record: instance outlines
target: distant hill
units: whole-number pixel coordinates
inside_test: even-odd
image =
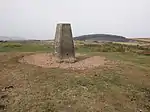
[[[26,40],[26,39],[19,37],[10,37],[4,36],[0,36],[0,41],[15,41]]]
[[[74,37],[74,40],[78,40],[85,41],[87,40],[96,41],[111,42],[128,42],[131,40],[129,39],[128,39],[122,36],[113,35],[103,34],[91,34],[89,35],[84,35],[76,37]]]

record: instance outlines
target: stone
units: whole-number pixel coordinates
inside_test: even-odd
[[[5,110],[6,106],[1,104],[0,105],[0,110]]]
[[[54,54],[57,59],[57,62],[65,62],[72,63],[76,61],[75,56],[75,52],[73,39],[72,34],[71,24],[67,23],[63,24],[65,23],[59,23],[58,25],[57,23],[55,35],[54,46],[55,47],[54,50],[55,48]]]
[[[5,90],[9,89],[13,89],[15,87],[11,86],[7,86],[6,88],[5,86]]]
[[[3,95],[2,94],[1,99],[4,99],[8,97],[8,95]]]

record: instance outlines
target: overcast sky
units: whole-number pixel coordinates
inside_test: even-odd
[[[120,35],[128,37],[150,37],[150,0],[0,0],[0,36],[16,36],[33,39],[50,39],[54,38],[56,24],[60,22],[68,22],[72,24],[73,35],[76,36],[87,34],[95,33],[106,34],[113,34]]]

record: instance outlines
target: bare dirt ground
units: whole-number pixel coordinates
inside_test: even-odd
[[[66,69],[81,70],[90,69],[95,68],[100,66],[104,66],[107,61],[106,61],[105,57],[98,56],[86,57],[85,59],[85,56],[83,60],[82,56],[84,56],[79,54],[75,55],[77,56],[77,62],[73,63],[58,63],[56,62],[56,58],[50,53],[37,53],[39,54],[35,54],[27,56],[26,56],[19,60],[19,62],[20,62],[26,63],[38,66],[45,68],[59,68]]]

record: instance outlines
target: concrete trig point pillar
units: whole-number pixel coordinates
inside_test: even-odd
[[[54,53],[58,60],[56,61],[61,62],[75,62],[75,52],[73,39],[72,35],[71,24],[65,23],[59,23],[58,25],[57,23],[55,35],[55,40],[54,44],[55,48],[55,53]]]

